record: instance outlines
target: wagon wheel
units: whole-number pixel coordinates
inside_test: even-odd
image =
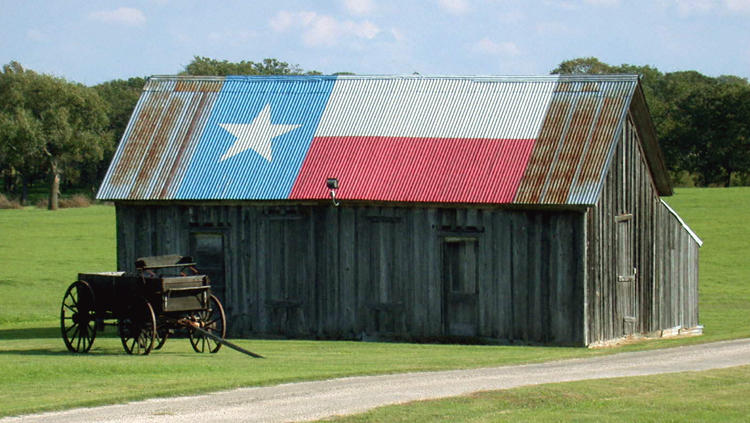
[[[169,330],[168,325],[164,322],[159,322],[156,329],[156,344],[153,349],[158,350],[162,348],[169,336]]]
[[[76,281],[69,286],[63,298],[61,308],[61,332],[63,340],[69,352],[84,353],[89,351],[94,341],[96,334],[95,307],[94,294],[89,284],[84,281]]]
[[[222,305],[214,295],[210,295],[207,310],[202,310],[197,312],[192,316],[202,329],[224,339],[226,335],[226,320],[224,311]],[[221,348],[221,344],[210,338],[191,330],[190,333],[190,341],[192,346],[195,351],[200,353],[205,352],[215,353]]]
[[[143,301],[132,308],[129,316],[119,321],[118,324],[119,334],[125,351],[129,354],[139,354],[146,355],[150,353],[154,346],[156,335],[156,320],[152,306],[147,301]]]

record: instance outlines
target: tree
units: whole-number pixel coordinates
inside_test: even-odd
[[[183,74],[190,75],[224,76],[231,75],[303,75],[301,74],[313,75],[320,74],[320,72],[314,71],[304,71],[297,65],[290,65],[286,62],[271,58],[267,58],[260,62],[245,61],[235,62],[230,62],[226,60],[218,60],[205,57],[195,56],[192,62],[187,65]]]
[[[612,66],[602,62],[598,59],[594,57],[587,57],[583,58],[579,58],[563,61],[554,69],[549,73],[554,74],[610,74],[617,73]]]
[[[47,173],[49,180],[49,209],[57,209],[60,180],[63,175],[74,178],[79,175],[77,166],[91,160],[102,161],[104,151],[111,146],[111,133],[107,132],[108,120],[106,114],[106,106],[93,89],[58,78],[26,70],[18,63],[12,62],[4,67],[0,77],[0,138],[6,158],[22,169],[37,167]]]
[[[683,167],[696,175],[698,185],[719,185],[730,186],[733,174],[737,172],[746,173],[750,168],[750,86],[735,84],[713,83],[715,84],[695,88],[675,105],[676,110],[682,117],[684,121],[676,135],[683,140],[683,147],[687,152],[684,159]]]

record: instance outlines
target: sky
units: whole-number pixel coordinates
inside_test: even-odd
[[[15,61],[30,69],[90,85],[115,79],[179,73],[196,56],[233,61],[273,58],[323,73],[350,72],[361,74],[482,75],[546,75],[564,60],[593,56],[608,64],[650,65],[664,72],[695,70],[710,76],[731,75],[750,78],[750,0],[318,0],[230,1],[166,0],[104,1],[0,0],[0,65]]]

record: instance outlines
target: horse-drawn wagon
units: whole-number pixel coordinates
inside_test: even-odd
[[[161,348],[169,336],[177,331],[185,331],[195,352],[217,352],[225,342],[226,328],[226,317],[220,301],[212,294],[209,278],[197,270],[192,258],[174,255],[139,258],[136,262],[136,273],[122,272],[85,273],[78,274],[78,280],[70,285],[64,295],[61,308],[61,329],[63,341],[69,351],[81,353],[89,351],[93,344],[97,333],[107,325],[116,326],[125,351],[130,354],[149,354],[152,350]]]

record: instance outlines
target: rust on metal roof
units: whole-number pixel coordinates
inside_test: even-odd
[[[174,92],[219,92],[223,85],[223,81],[214,81],[192,80],[180,79],[175,82]]]
[[[547,173],[552,165],[557,144],[564,135],[565,127],[571,107],[570,101],[561,101],[557,93],[553,98],[546,116],[524,175],[519,186],[515,203],[535,203],[539,202],[546,179]]]
[[[636,85],[634,80],[622,80],[618,81],[562,80],[556,88],[534,149],[514,202],[533,204],[595,204],[607,168],[609,155],[617,141],[617,134],[627,113],[626,107],[629,103]]]

